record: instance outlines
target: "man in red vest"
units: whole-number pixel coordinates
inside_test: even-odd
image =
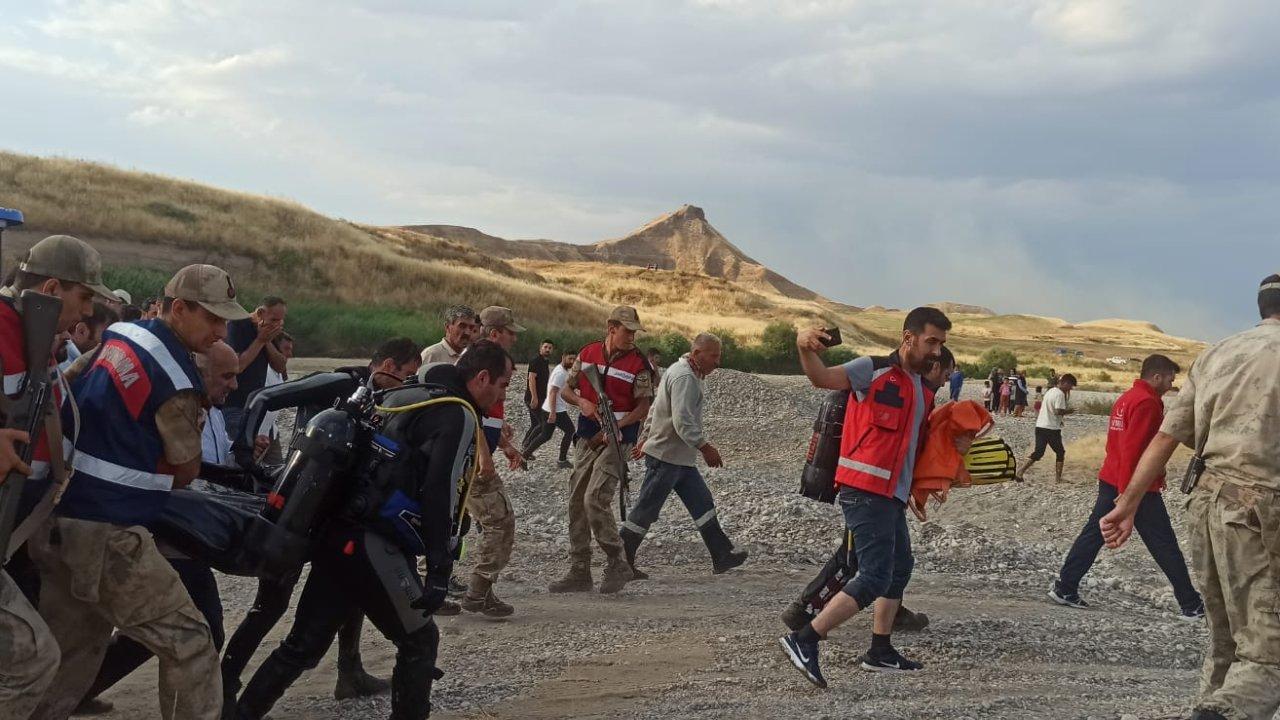
[[[861,357],[837,367],[827,367],[819,356],[829,335],[818,329],[800,331],[797,340],[801,365],[815,388],[850,391],[835,482],[847,529],[853,536],[859,571],[810,623],[778,640],[791,663],[815,686],[827,687],[818,662],[819,643],[834,628],[874,603],[871,649],[859,659],[861,668],[874,673],[919,670],[923,665],[903,657],[891,644],[891,631],[914,564],[905,514],[915,463],[926,436],[925,423],[933,404],[933,393],[920,376],[939,360],[951,323],[937,308],[919,307],[906,315],[900,348],[887,357]]]
[[[100,254],[88,244],[71,236],[55,235],[39,241],[23,256],[10,287],[0,288],[0,377],[6,397],[14,397],[24,388],[29,373],[57,373],[52,359],[48,368],[26,368],[26,343],[17,301],[25,289],[57,297],[62,303],[56,329],[64,333],[92,314],[94,299],[110,297],[110,292],[102,283]],[[0,717],[28,718],[55,677],[61,660],[58,643],[43,619],[9,575],[0,568]],[[65,480],[65,472],[53,460],[51,450],[65,456],[60,438],[50,438],[45,425],[40,426],[34,439],[19,429],[0,430],[0,483],[4,482],[11,470],[32,476],[34,482],[57,484]],[[32,464],[23,463],[14,444],[35,441]],[[56,413],[63,397],[62,383],[56,383],[53,399],[43,412]],[[10,548],[0,547],[0,567],[8,561]],[[43,503],[31,515],[48,514],[49,506]],[[0,403],[0,423],[5,419],[5,403]],[[14,550],[23,543],[20,537],[11,541]],[[47,487],[46,493],[56,492],[55,488]],[[29,517],[22,520],[39,521]]]
[[[599,423],[597,396],[581,372],[584,365],[593,364],[598,370],[622,436],[624,457],[628,456],[637,439],[655,392],[650,365],[635,344],[636,333],[644,329],[634,307],[618,306],[609,317],[606,339],[591,343],[580,350],[562,393],[563,399],[581,410],[575,441],[575,453],[569,505],[570,569],[565,577],[549,586],[550,593],[591,591],[594,585],[590,567],[592,535],[606,555],[607,563],[599,592],[616,593],[635,577],[626,559],[613,507],[614,498],[620,479],[620,471]]]
[[[1154,353],[1143,361],[1140,378],[1117,400],[1110,415],[1105,458],[1099,474],[1098,496],[1091,515],[1069,551],[1054,587],[1049,592],[1049,597],[1059,605],[1085,609],[1088,605],[1078,594],[1079,583],[1091,567],[1104,543],[1098,521],[1115,507],[1116,500],[1127,488],[1142,454],[1157,434],[1164,417],[1163,397],[1172,387],[1180,368],[1171,358]],[[1171,583],[1180,608],[1180,617],[1191,622],[1205,616],[1204,604],[1191,579],[1161,494],[1165,482],[1160,477],[1141,499],[1135,519],[1135,525],[1152,555]]]

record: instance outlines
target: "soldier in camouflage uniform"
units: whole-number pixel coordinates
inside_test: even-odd
[[[94,299],[115,299],[101,281],[101,260],[97,251],[78,239],[67,236],[53,236],[36,243],[21,261],[11,286],[0,290],[0,368],[5,396],[0,403],[0,425],[7,420],[8,402],[25,387],[29,372],[38,373],[42,370],[26,367],[26,339],[16,301],[25,289],[60,298],[61,308],[55,329],[64,333],[92,313]],[[24,720],[29,717],[56,676],[61,656],[54,634],[11,577],[0,569],[0,720]],[[0,484],[12,470],[28,476],[26,491],[41,490],[42,502],[26,517],[21,517],[7,548],[0,546],[0,566],[20,546],[32,527],[38,527],[50,513],[58,485],[66,480],[65,454],[52,454],[50,450],[62,450],[57,410],[65,395],[64,383],[56,382],[45,413],[49,413],[34,438],[19,430],[0,430]],[[15,444],[34,440],[31,464],[23,463]],[[51,358],[46,372],[56,374],[55,361]]]
[[[497,598],[492,588],[510,559],[515,539],[515,516],[501,477],[496,470],[492,454],[499,449],[508,460],[510,469],[523,467],[523,459],[511,443],[511,430],[504,420],[504,398],[487,411],[484,426],[487,447],[476,449],[480,472],[469,494],[467,511],[483,531],[475,552],[476,562],[467,590],[460,603],[461,609],[494,617],[504,617],[512,615],[515,608]],[[524,328],[516,323],[513,312],[506,307],[490,306],[480,313],[481,328],[479,339],[490,340],[509,352]]]
[[[1210,645],[1204,664],[1193,720],[1270,720],[1280,706],[1280,430],[1280,274],[1264,279],[1258,297],[1262,323],[1211,346],[1198,358],[1158,434],[1144,454],[1128,488],[1101,523],[1108,546],[1119,547],[1129,536],[1140,499],[1163,470],[1178,444],[1201,448],[1206,470],[1188,499],[1186,521],[1191,536],[1192,559],[1204,599]]]
[[[217,720],[222,704],[219,662],[207,621],[194,605],[175,570],[159,552],[146,526],[160,516],[172,488],[186,486],[200,471],[203,384],[191,353],[204,352],[226,336],[226,320],[249,317],[237,302],[230,276],[210,265],[192,265],[180,270],[166,286],[161,318],[112,325],[73,387],[85,431],[77,435],[73,465],[76,472],[53,517],[30,539],[30,553],[41,574],[40,610],[63,652],[56,680],[33,716],[42,720],[66,718],[79,702],[97,674],[114,627],[155,654],[159,660],[161,715],[193,720]]]
[[[635,308],[620,305],[610,315],[605,340],[591,343],[580,350],[562,392],[565,401],[581,409],[574,443],[575,453],[570,479],[569,515],[570,569],[564,577],[548,586],[550,592],[584,592],[594,589],[590,566],[592,536],[608,559],[599,592],[616,594],[628,581],[644,579],[626,561],[613,505],[620,478],[617,463],[599,423],[597,398],[581,373],[584,363],[596,365],[615,414],[625,458],[636,442],[654,395],[654,383],[650,365],[635,345],[636,332],[644,330]]]

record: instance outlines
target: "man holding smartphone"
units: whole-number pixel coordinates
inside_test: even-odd
[[[815,329],[801,331],[797,338],[800,362],[813,385],[821,389],[850,391],[835,482],[847,529],[853,536],[859,571],[810,623],[778,640],[789,661],[815,686],[827,687],[818,662],[819,643],[833,629],[869,606],[874,606],[871,648],[861,657],[860,668],[872,672],[920,671],[922,664],[903,657],[890,643],[893,624],[914,564],[905,515],[916,457],[924,438],[923,426],[933,403],[933,392],[922,382],[922,374],[939,360],[952,322],[937,308],[919,307],[906,315],[900,347],[888,357],[861,357],[837,367],[826,367],[819,354],[832,339],[830,333]]]

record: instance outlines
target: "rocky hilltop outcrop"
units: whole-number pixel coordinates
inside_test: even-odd
[[[703,209],[692,205],[685,205],[648,223],[624,237],[583,245],[546,240],[509,240],[489,235],[471,228],[447,225],[426,225],[406,226],[408,230],[468,244],[502,259],[551,260],[565,262],[597,262],[644,267],[653,266],[659,269],[704,275],[736,282],[757,290],[761,290],[800,300],[822,300],[818,294],[793,282],[756,261],[734,245],[709,223]]]

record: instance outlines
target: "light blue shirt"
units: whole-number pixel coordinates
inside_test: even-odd
[[[920,439],[920,432],[926,411],[923,388],[920,375],[903,369],[912,380],[914,391],[914,403],[908,451],[897,478],[894,497],[905,503],[908,501]],[[866,356],[854,359],[843,366],[849,379],[851,388],[858,396],[859,401],[863,400],[876,375],[873,358]]]
[[[224,415],[220,407],[209,408],[207,419],[202,434],[202,460],[208,463],[220,465],[229,465],[231,442],[227,432]]]

